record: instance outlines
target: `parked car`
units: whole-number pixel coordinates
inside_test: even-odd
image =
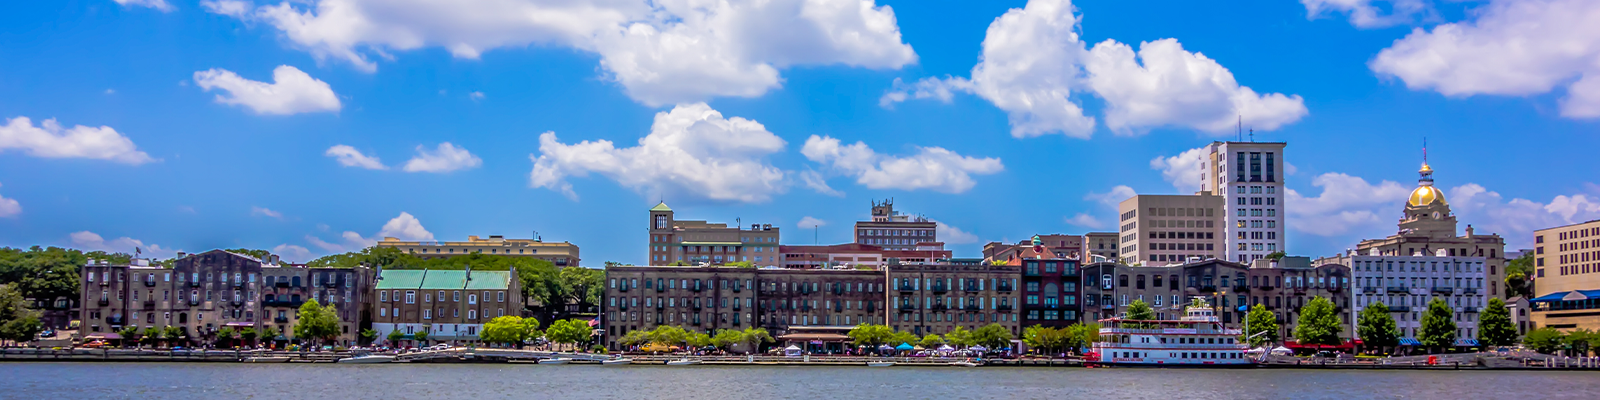
[[[106,342],[100,340],[97,340],[82,344],[80,347],[87,348],[101,348],[107,346]]]

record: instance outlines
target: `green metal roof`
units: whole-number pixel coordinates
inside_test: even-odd
[[[471,276],[471,280],[467,282],[465,289],[496,290],[509,290],[509,282],[512,278],[509,271],[474,271]]]
[[[444,270],[429,270],[426,277],[422,282],[420,288],[423,289],[459,289],[463,287],[466,281],[466,271]]]
[[[380,279],[375,287],[378,289],[414,289],[419,287],[423,281],[428,271],[424,270],[386,270],[381,272]]]
[[[656,211],[661,211],[670,212],[673,210],[664,203],[665,202],[660,202],[659,204],[651,208],[649,211],[655,212]]]

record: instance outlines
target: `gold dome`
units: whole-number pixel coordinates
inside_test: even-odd
[[[1421,168],[1419,172],[1426,174],[1433,172],[1431,168],[1427,163],[1423,163]]]
[[[1418,186],[1411,194],[1407,203],[1412,206],[1426,206],[1437,202],[1441,204],[1446,204],[1444,195],[1440,190],[1430,185]]]

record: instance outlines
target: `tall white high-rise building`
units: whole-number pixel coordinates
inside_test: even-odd
[[[1225,219],[1223,228],[1226,242],[1223,252],[1229,260],[1246,263],[1262,258],[1271,253],[1284,250],[1285,214],[1284,171],[1286,142],[1214,142],[1207,147],[1208,151],[1202,158],[1203,172],[1200,194],[1209,194],[1224,197]]]

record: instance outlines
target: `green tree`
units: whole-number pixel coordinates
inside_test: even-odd
[[[398,330],[394,330],[389,333],[386,338],[387,340],[387,345],[392,346],[397,345],[400,340],[403,340],[404,335]]]
[[[743,331],[731,329],[718,330],[716,335],[710,339],[713,345],[726,351],[731,351],[732,346],[742,342],[743,335]]]
[[[358,334],[359,342],[362,346],[366,346],[371,344],[376,341],[377,337],[377,333],[375,330],[368,328],[370,329],[362,329]]]
[[[1534,261],[1533,254],[1526,253],[1518,258],[1510,261],[1505,268],[1505,280],[1507,289],[1511,294],[1507,295],[1518,295],[1526,297],[1532,297],[1534,282],[1528,278],[1532,276],[1534,272]]]
[[[259,335],[259,332],[252,327],[246,327],[239,330],[239,335],[242,340],[248,345],[254,345],[255,342]]]
[[[701,332],[694,332],[689,334],[687,339],[688,343],[693,349],[698,349],[713,345],[713,339],[708,334]]]
[[[225,251],[237,254],[246,255],[260,260],[264,260],[270,256],[271,252],[267,250],[256,249],[236,248],[234,249],[226,249]]]
[[[9,341],[17,343],[32,341],[44,328],[39,318],[34,315],[26,315],[21,317],[11,319],[0,325],[0,342]]]
[[[741,338],[747,354],[752,353],[759,352],[760,348],[763,343],[773,343],[775,340],[765,328],[750,327],[745,329],[742,333]]]
[[[430,332],[428,328],[424,328],[416,331],[413,335],[413,339],[420,345],[427,345]]]
[[[730,267],[748,269],[753,269],[757,267],[753,262],[747,261],[736,261],[725,264]]]
[[[1250,346],[1259,346],[1269,343],[1277,342],[1281,339],[1279,335],[1279,326],[1276,320],[1276,315],[1261,304],[1256,304],[1247,315],[1246,328],[1244,333]]]
[[[1516,329],[1512,324],[1510,314],[1503,300],[1497,297],[1491,297],[1486,308],[1481,311],[1478,333],[1478,339],[1481,345],[1488,346],[1509,346],[1516,343],[1518,336]]]
[[[958,326],[946,333],[945,340],[951,345],[955,347],[967,347],[972,345],[971,338],[971,332],[960,326]]]
[[[669,346],[686,345],[688,340],[688,332],[677,326],[663,325],[659,325],[651,330],[647,336],[651,342]]]
[[[1141,299],[1136,299],[1127,307],[1127,319],[1134,320],[1154,320],[1155,318],[1153,309],[1145,302]]]
[[[640,330],[632,330],[618,339],[618,342],[626,346],[639,346],[648,343],[650,340],[648,331]]]
[[[881,345],[888,344],[894,332],[891,328],[885,325],[871,324],[863,323],[850,330],[847,334],[856,346],[865,346],[876,347]]]
[[[266,326],[261,332],[260,337],[264,340],[272,341],[276,341],[281,334],[277,328],[272,326]],[[171,328],[178,329],[182,328],[173,327]]]
[[[19,342],[31,341],[43,328],[39,317],[41,313],[28,307],[28,302],[22,291],[12,284],[0,284],[0,342],[6,341]]]
[[[215,343],[220,346],[226,346],[232,343],[233,341],[238,335],[236,331],[233,327],[228,327],[224,326],[215,333]],[[149,331],[147,328],[145,337],[148,338]]]
[[[186,339],[184,329],[177,326],[166,326],[164,329],[163,337],[167,339],[172,345],[176,345],[181,344],[180,340]]]
[[[934,349],[945,343],[945,339],[936,334],[931,333],[922,337],[917,344],[928,349]]]
[[[1600,340],[1600,337],[1597,337],[1596,332],[1586,329],[1577,329],[1566,334],[1564,341],[1568,349],[1572,350],[1571,355],[1585,357],[1588,355],[1593,343]]]
[[[915,346],[920,339],[918,336],[911,332],[901,331],[896,331],[891,334],[888,339],[888,344],[892,346],[897,346],[900,344],[909,344]]]
[[[1006,347],[1013,338],[1012,332],[995,322],[973,330],[970,339],[974,344],[984,346],[991,350]]]
[[[1067,348],[1074,352],[1083,347],[1090,347],[1096,341],[1098,341],[1098,324],[1094,323],[1075,323],[1065,328],[1061,329],[1062,342],[1062,346]]]
[[[296,323],[293,328],[295,337],[304,340],[308,340],[320,344],[336,339],[340,331],[339,320],[334,312],[321,306],[315,299],[303,303],[298,310]]]
[[[1524,345],[1539,353],[1552,354],[1561,349],[1565,343],[1565,335],[1561,332],[1553,328],[1546,327],[1528,331],[1524,338]]]
[[[1286,253],[1283,251],[1275,251],[1277,252],[1270,253],[1263,257],[1270,260],[1280,260],[1285,257],[1286,257]]]
[[[1368,346],[1388,347],[1397,345],[1400,334],[1393,317],[1388,311],[1388,307],[1380,301],[1374,301],[1366,306],[1358,315],[1357,336]]]
[[[1422,317],[1418,340],[1425,346],[1437,349],[1452,346],[1457,337],[1456,331],[1457,327],[1452,317],[1453,311],[1447,303],[1441,298],[1434,298],[1429,303]]]
[[[490,343],[501,343],[519,346],[530,338],[537,326],[537,320],[530,326],[525,318],[515,316],[500,316],[492,319],[485,324],[481,331],[479,336],[482,341]]]
[[[578,344],[586,341],[591,337],[592,330],[586,321],[577,319],[568,319],[553,322],[549,328],[545,331],[546,339],[554,343],[565,344]]]
[[[131,343],[137,343],[140,337],[140,330],[134,326],[125,326],[117,331],[118,335],[122,338],[122,344],[125,346]]]
[[[1302,344],[1330,345],[1334,346],[1339,345],[1343,342],[1339,336],[1342,330],[1343,323],[1335,311],[1335,305],[1329,299],[1317,296],[1301,307],[1299,323],[1295,328],[1294,335],[1297,341]]]

